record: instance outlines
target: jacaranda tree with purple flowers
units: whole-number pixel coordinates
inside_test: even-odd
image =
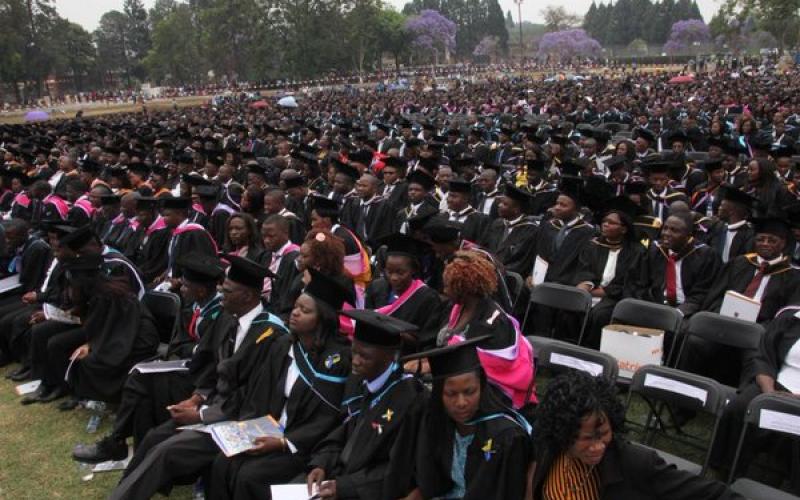
[[[539,43],[539,54],[545,56],[553,56],[563,59],[567,59],[577,56],[598,56],[602,50],[600,43],[596,39],[592,38],[582,29],[570,29],[545,34],[541,39]]]
[[[412,45],[417,48],[433,52],[435,61],[438,64],[438,57],[440,52],[444,53],[445,61],[449,60],[450,51],[454,49],[456,45],[456,39],[457,25],[438,11],[430,9],[425,9],[420,12],[420,14],[409,19],[406,24],[406,29],[412,36]]]
[[[668,41],[664,44],[664,53],[673,54],[689,51],[691,47],[709,42],[711,38],[709,27],[703,21],[695,19],[679,21],[673,24]]]

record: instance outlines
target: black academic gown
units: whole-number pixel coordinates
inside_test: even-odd
[[[501,416],[493,412],[480,415],[486,417],[497,415],[493,418],[476,423],[473,441],[468,447],[464,475],[466,489],[462,500],[522,500],[526,489],[525,479],[531,456],[530,438],[526,431],[511,417]],[[448,420],[442,429],[433,424],[431,417],[423,418],[416,453],[416,480],[424,498],[444,497],[453,487],[451,472],[456,427]]]
[[[216,243],[218,248],[224,247],[227,228],[227,222],[230,217],[236,210],[224,204],[221,203],[215,207],[208,219],[207,230]]]
[[[396,318],[407,322],[416,325],[419,329],[416,335],[418,343],[416,346],[405,346],[404,352],[411,353],[427,348],[434,348],[441,321],[442,304],[438,292],[426,285],[415,291],[413,295],[389,315]],[[365,294],[365,309],[377,309],[388,305],[391,288],[386,278],[377,278],[368,285]]]
[[[751,251],[753,247],[754,231],[751,223],[746,223],[735,230],[735,234],[732,240],[729,251],[729,261],[735,260],[734,258],[747,253]],[[724,223],[718,223],[712,231],[707,244],[722,258],[728,230],[728,225]]]
[[[394,212],[391,205],[382,198],[371,201],[368,206],[363,206],[361,198],[350,198],[345,203],[342,209],[341,218],[343,224],[353,229],[359,238],[372,248],[377,248],[377,241],[391,232]]]
[[[287,253],[282,257],[276,273],[276,277],[272,279],[272,285],[268,307],[275,314],[279,316],[290,313],[291,309],[287,311],[284,309],[290,305],[286,303],[293,283],[295,279],[300,273],[297,267],[296,261],[300,251],[293,251]]]
[[[800,304],[800,271],[791,267],[787,257],[772,266],[765,273],[770,277],[761,299],[761,306],[757,320],[760,324],[774,318],[778,311],[787,305]],[[755,254],[746,254],[738,257],[727,263],[710,289],[702,307],[703,310],[719,312],[725,297],[725,293],[730,290],[740,293],[744,292],[758,270],[758,262]]]
[[[151,284],[166,271],[168,263],[168,250],[171,237],[171,230],[168,228],[159,229],[147,236],[144,228],[139,228],[134,236],[131,240],[131,245],[136,245],[136,249],[134,253],[134,261],[141,271],[144,280],[146,284]]]
[[[556,186],[552,184],[547,183],[536,189],[531,189],[532,196],[530,214],[536,216],[540,216],[546,213],[546,211],[554,205],[559,194],[559,192]]]
[[[560,220],[554,219],[540,225],[537,240],[536,255],[548,262],[548,266],[545,281],[563,284],[573,284],[575,280],[575,274],[578,268],[580,254],[594,235],[594,227],[580,219],[568,230],[560,247],[556,251],[556,238],[563,224]]]
[[[450,217],[449,213],[443,213],[439,216],[444,222],[450,220],[461,224],[461,234],[462,238],[471,242],[476,243],[482,241],[485,232],[489,226],[491,219],[487,216],[478,212],[470,206],[465,215],[466,216]]]
[[[409,234],[407,223],[408,219],[417,215],[422,216],[430,214],[437,214],[439,211],[438,206],[426,197],[419,205],[416,209],[409,204],[405,208],[401,208],[395,213],[392,229],[392,233],[398,233]]]
[[[122,221],[115,223],[112,221],[106,226],[101,239],[103,243],[124,253],[127,257],[135,259],[139,245],[136,239],[136,232],[130,223],[127,219],[122,219]]]
[[[52,255],[50,247],[45,240],[39,238],[31,235],[24,244],[20,252],[19,271],[19,279],[21,287],[19,290],[22,294],[39,289],[43,283]]]
[[[131,367],[138,362],[155,355],[159,342],[159,336],[152,315],[134,294],[122,296],[111,293],[102,293],[92,298],[88,306],[89,313],[82,326],[88,340],[90,351],[88,357],[75,362],[69,374],[69,383],[73,388],[76,396],[85,399],[113,402],[118,402],[122,388]]]
[[[524,217],[517,222],[510,224],[505,219],[495,219],[485,234],[485,239],[482,246],[488,249],[503,265],[506,271],[518,273],[524,278],[529,275],[532,269],[536,248],[536,240],[538,232],[538,225],[532,220]]]
[[[384,196],[384,198],[390,206],[392,211],[395,212],[404,206],[408,204],[408,183],[404,180],[399,180],[394,186],[388,196]],[[382,184],[378,192],[385,193],[385,186]]]
[[[679,258],[682,262],[680,272],[682,286],[685,299],[683,303],[677,306],[686,317],[700,310],[702,305],[718,274],[721,267],[720,258],[707,245],[690,243],[679,254]],[[665,271],[667,262],[666,251],[657,243],[652,243],[642,261],[642,265],[637,269],[631,269],[626,279],[624,296],[662,304],[666,304],[665,291]]]
[[[337,495],[339,499],[380,500],[393,500],[405,496],[414,488],[413,477],[415,446],[423,412],[427,401],[427,391],[417,378],[402,373],[402,369],[395,369],[383,385],[375,392],[368,391],[363,380],[352,376],[350,382],[358,390],[357,394],[345,400],[344,404],[348,410],[348,417],[316,447],[309,468],[323,468],[327,479],[335,479]]]
[[[307,353],[290,335],[277,340],[268,357],[240,395],[229,407],[231,419],[244,420],[271,415],[277,420],[285,410],[286,414],[285,437],[295,448],[295,452],[282,451],[256,456],[241,455],[227,458],[219,454],[213,462],[209,498],[222,499],[267,499],[269,485],[285,483],[305,470],[313,448],[341,423],[343,417],[340,406],[344,395],[345,383],[350,370],[350,348],[334,335],[326,339],[316,354]],[[301,374],[291,388],[288,397],[284,394],[287,375],[293,361]]]
[[[168,261],[168,265],[167,269],[172,271],[172,277],[177,278],[181,276],[182,272],[180,267],[174,264],[183,257],[193,253],[214,256],[218,255],[212,235],[206,231],[197,229],[186,231],[179,234],[174,234],[174,230],[169,242]]]

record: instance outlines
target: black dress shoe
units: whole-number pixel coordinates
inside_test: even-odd
[[[31,377],[32,373],[31,369],[28,367],[23,367],[22,369],[18,370],[11,374],[7,376],[11,381],[18,382],[22,382],[27,380]]]
[[[87,445],[78,444],[73,450],[72,455],[74,460],[87,463],[99,463],[111,460],[124,460],[128,455],[128,447],[124,440],[117,440],[113,435],[108,435],[93,444]]]
[[[79,404],[79,400],[73,396],[58,404],[57,407],[60,411],[69,411],[75,409]]]
[[[44,385],[40,385],[33,393],[29,394],[23,398],[20,402],[23,405],[29,405],[34,403],[38,403],[42,402],[43,397],[51,391]]]
[[[44,394],[41,398],[41,402],[44,403],[51,402],[66,396],[68,393],[63,387],[59,386]]]
[[[5,376],[6,379],[11,379],[15,376],[26,371],[29,371],[29,367],[24,365],[20,365],[20,366],[13,370],[7,373]]]

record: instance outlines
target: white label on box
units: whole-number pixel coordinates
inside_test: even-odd
[[[648,373],[645,377],[644,386],[651,387],[678,394],[682,394],[695,399],[699,400],[702,404],[706,403],[708,394],[706,390],[699,388],[695,386],[672,379]]]
[[[603,374],[603,366],[600,364],[588,361],[571,356],[557,353],[551,353],[550,359],[550,363],[565,366],[587,372],[596,377]]]
[[[800,436],[800,416],[793,415],[772,410],[762,409],[759,416],[759,427],[765,429],[788,433]]]

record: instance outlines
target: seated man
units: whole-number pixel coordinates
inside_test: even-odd
[[[150,429],[170,419],[168,406],[190,398],[193,394],[213,389],[214,372],[218,361],[217,355],[230,327],[236,320],[221,307],[221,296],[216,289],[224,273],[223,265],[217,258],[198,255],[191,255],[178,262],[183,271],[181,292],[185,303],[191,305],[191,320],[182,321],[179,334],[172,339],[165,357],[186,360],[187,370],[150,373],[134,368],[124,386],[113,429],[109,435],[90,446],[78,445],[73,451],[73,457],[80,462],[98,463],[109,460],[122,460],[127,456],[128,450],[126,439],[133,436],[134,447],[138,445]]]
[[[714,283],[703,304],[702,309],[719,313],[727,291],[735,291],[761,303],[757,319],[758,323],[766,323],[772,320],[779,311],[788,305],[800,304],[800,271],[791,267],[788,256],[783,254],[790,234],[787,223],[779,218],[755,219],[755,253],[738,256],[729,262]],[[681,358],[681,368],[690,371],[706,375],[738,385],[740,363],[734,362],[739,356],[737,350],[706,341],[691,335],[686,341]]]
[[[345,400],[349,417],[318,445],[310,463],[312,469],[307,478],[309,489],[316,485],[322,498],[333,497],[344,499],[393,499],[405,496],[412,490],[414,444],[427,397],[426,390],[419,380],[403,372],[398,360],[402,334],[416,331],[416,326],[376,312],[355,309],[344,313],[357,321],[352,348],[352,376],[350,382],[355,382],[356,395]]]

